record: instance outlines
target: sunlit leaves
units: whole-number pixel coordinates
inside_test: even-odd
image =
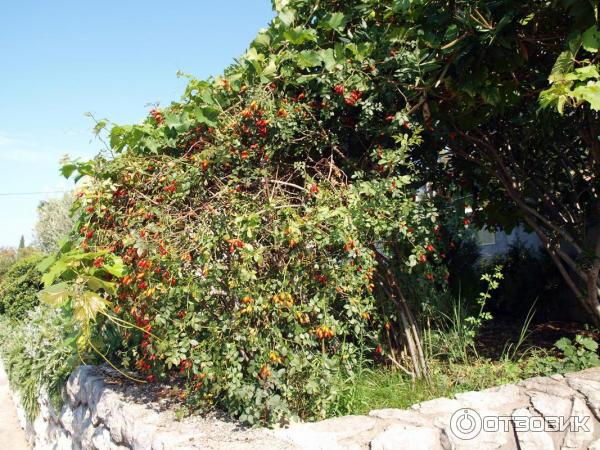
[[[80,323],[85,324],[95,321],[98,314],[103,312],[107,309],[109,302],[94,291],[83,291],[80,295],[76,296],[73,301],[73,318]]]
[[[298,54],[297,58],[297,62],[300,67],[305,68],[317,67],[322,65],[322,61],[321,56],[319,52],[314,50],[306,50],[308,51],[303,51]]]
[[[587,102],[593,110],[600,111],[600,81],[590,81],[584,85],[580,85],[576,87],[573,91],[573,96],[580,102]]]
[[[62,282],[44,289],[38,294],[40,301],[54,307],[58,307],[63,305],[70,298],[71,294],[71,285],[66,282]]]
[[[553,84],[546,90],[540,94],[540,107],[545,108],[554,105],[559,113],[563,115],[565,105],[576,107],[587,102],[593,110],[600,111],[600,75],[596,66],[590,64],[585,66],[574,69],[571,66],[571,71],[562,73],[559,76],[552,79]]]
[[[284,32],[284,36],[287,41],[294,45],[299,45],[303,44],[307,42],[312,42],[316,41],[317,37],[316,31],[314,29],[310,29],[299,27],[289,29]]]
[[[563,51],[558,57],[553,67],[549,76],[549,81],[554,82],[563,80],[573,69],[574,65],[574,54],[570,51]]]

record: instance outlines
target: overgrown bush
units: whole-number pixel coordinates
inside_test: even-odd
[[[431,244],[436,212],[427,201],[415,202],[407,184],[409,177],[358,179],[350,186],[313,169],[312,175],[295,174],[292,194],[276,183],[268,186],[252,180],[254,168],[245,166],[246,175],[231,176],[245,189],[233,189],[202,174],[202,169],[180,159],[164,158],[177,163],[162,165],[154,158],[155,169],[149,174],[125,181],[133,166],[142,162],[129,156],[106,167],[119,185],[127,182],[128,199],[101,188],[86,192],[81,244],[96,250],[113,246],[126,268],[126,274],[116,281],[116,292],[109,297],[115,317],[139,328],[123,330],[124,350],[118,355],[121,365],[144,374],[148,381],[172,375],[176,371],[188,382],[190,402],[197,407],[218,403],[247,423],[271,422],[294,416],[305,418],[323,418],[336,394],[334,379],[353,370],[362,353],[377,354],[389,343],[382,339],[399,326],[396,306],[388,293],[376,290],[378,259],[402,272],[414,271],[421,294],[435,288],[436,278],[443,280],[433,265],[418,263],[421,258],[437,259]],[[152,210],[151,220],[141,206],[144,196],[164,197],[163,169],[172,173],[183,185],[203,175],[210,190],[196,185],[185,192],[175,192]],[[99,256],[70,278],[96,280],[108,261],[108,256]],[[202,203],[217,194],[208,207],[201,207]],[[97,211],[110,218],[109,222],[98,218]],[[131,212],[131,206],[139,202],[140,209]]]
[[[43,257],[39,255],[34,255],[17,261],[6,273],[3,280],[0,284],[0,312],[9,317],[18,319],[23,317],[36,306],[39,302],[37,294],[43,286],[41,279],[42,275],[36,267]]]
[[[207,81],[191,80],[182,101],[152,112],[141,125],[111,127],[109,140],[116,158],[98,157],[90,162],[68,162],[63,168],[64,175],[89,175],[92,184],[80,192],[77,205],[83,210],[71,245],[96,258],[79,257],[69,249],[50,270],[70,283],[46,292],[49,302],[75,302],[81,317],[132,324],[122,330],[124,348],[112,358],[149,381],[176,375],[185,380],[191,407],[218,404],[246,422],[276,422],[290,417],[323,418],[336,393],[331,379],[358,366],[359,357],[392,359],[420,377],[427,374],[414,316],[425,299],[446,288],[446,274],[442,261],[447,244],[430,191],[420,191],[419,166],[409,160],[410,151],[421,143],[421,126],[409,120],[407,99],[395,94],[400,56],[394,55],[395,39],[375,25],[389,12],[386,5],[373,1],[363,5],[349,4],[342,14],[334,1],[315,11],[311,2],[298,1],[286,4],[275,2],[280,14],[266,31],[261,32],[239,63],[227,69],[222,77]],[[122,261],[123,275],[100,273],[109,259]],[[347,29],[355,30],[350,42],[341,37]],[[75,269],[61,258],[78,258]],[[100,121],[96,130],[100,132],[109,122]]]
[[[75,344],[76,335],[72,317],[65,310],[39,306],[27,313],[26,320],[19,321],[6,317],[0,318],[0,352],[12,388],[18,392],[29,420],[35,419],[39,406],[37,402],[38,396],[43,392],[47,393],[54,404],[59,407],[62,400],[62,389],[67,378],[74,368],[80,363]]]

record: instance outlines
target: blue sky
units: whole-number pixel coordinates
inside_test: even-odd
[[[92,157],[101,147],[91,133],[92,121],[83,114],[90,111],[98,118],[108,118],[117,123],[139,122],[147,113],[150,104],[166,105],[180,97],[186,82],[175,77],[178,70],[203,78],[218,74],[242,54],[259,29],[266,26],[273,16],[270,0],[196,0],[167,2],[131,0],[124,1],[106,0],[102,2],[21,0],[3,3],[0,9],[0,163],[0,246],[17,246],[21,234],[31,243],[37,203],[51,195],[2,195],[12,193],[62,191],[72,186],[58,174],[61,155]]]

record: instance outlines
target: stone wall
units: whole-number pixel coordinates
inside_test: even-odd
[[[196,416],[178,420],[175,405],[168,405],[168,400],[150,400],[147,390],[122,382],[104,369],[82,365],[71,375],[66,388],[67,400],[61,411],[56,411],[45,396],[40,397],[40,413],[33,423],[27,423],[20,407],[19,416],[35,449],[94,449],[98,450],[129,449],[169,450],[174,449],[280,450],[295,449],[369,449],[373,450],[410,449],[587,449],[600,450],[600,368],[559,376],[529,379],[514,385],[506,385],[478,392],[466,392],[451,399],[442,398],[417,404],[406,410],[390,409],[372,411],[366,416],[348,416],[272,430],[264,429],[247,429],[216,415]],[[538,431],[526,431],[527,426]]]

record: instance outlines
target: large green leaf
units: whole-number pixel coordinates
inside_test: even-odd
[[[303,51],[299,53],[296,59],[297,62],[300,67],[307,68],[314,67],[323,65],[322,64],[321,54],[317,51],[311,50],[306,50],[308,51]]]
[[[73,317],[82,324],[86,324],[95,320],[97,314],[104,311],[110,303],[98,294],[91,291],[85,291],[73,301]]]
[[[56,279],[60,276],[68,269],[68,265],[64,259],[60,259],[55,262],[49,269],[42,277],[41,279],[45,286],[49,286],[53,284]]]
[[[577,100],[582,101],[588,102],[593,110],[600,111],[600,81],[591,81],[584,85],[576,87],[573,91],[573,95]]]
[[[60,306],[66,302],[69,298],[70,294],[69,284],[67,282],[63,282],[58,284],[51,286],[43,290],[38,293],[38,297],[40,301],[54,307]]]
[[[103,290],[112,295],[116,294],[116,287],[115,283],[108,282],[94,276],[90,276],[87,280],[87,284],[90,289],[95,292],[100,291],[98,290]]]
[[[219,114],[220,113],[218,109],[210,107],[199,107],[194,110],[194,114],[195,118],[198,122],[203,123],[209,126],[216,126]]]
[[[55,255],[51,255],[46,257],[38,264],[36,268],[41,272],[43,273],[47,271],[50,267],[56,261],[56,257]]]
[[[271,43],[271,39],[268,33],[264,32],[260,32],[255,39],[253,43],[255,45],[266,47],[269,47],[270,43]]]
[[[600,30],[597,25],[593,25],[584,32],[582,37],[583,39],[582,44],[585,50],[593,53],[597,52],[600,47]]]
[[[344,28],[347,22],[347,18],[344,14],[339,12],[336,12],[325,15],[319,23],[319,25],[325,29],[334,30],[339,30]]]
[[[102,267],[105,271],[118,278],[124,276],[125,272],[125,266],[122,259],[114,256],[112,264],[106,264]]]
[[[284,36],[287,41],[295,45],[299,45],[308,42],[312,42],[316,41],[316,31],[312,29],[306,29],[301,27],[298,27],[284,31]]]
[[[292,9],[287,8],[280,12],[278,16],[279,19],[284,25],[289,26],[293,25],[294,22],[296,17],[296,11]]]
[[[561,53],[558,57],[550,73],[549,80],[551,83],[565,79],[566,75],[572,71],[574,67],[574,54],[568,50]]]
[[[329,71],[333,71],[336,67],[338,63],[333,49],[329,48],[330,49],[320,50],[319,53],[320,59],[324,62],[325,66],[325,69]]]
[[[589,65],[585,66],[575,69],[574,73],[567,74],[566,79],[572,81],[584,81],[590,79],[599,79],[600,75],[597,68],[593,65]]]

